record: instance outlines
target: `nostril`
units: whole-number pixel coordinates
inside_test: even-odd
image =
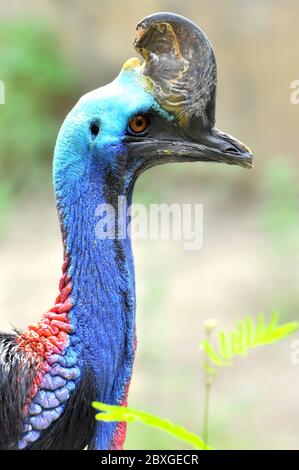
[[[229,146],[225,148],[224,151],[226,153],[228,153],[238,155],[240,154],[240,152],[237,148],[232,146]]]
[[[100,127],[99,128],[99,123],[97,122],[92,122],[90,126],[90,131],[93,139],[95,139],[99,133]]]

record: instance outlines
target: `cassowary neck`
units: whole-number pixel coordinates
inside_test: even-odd
[[[100,215],[104,204],[112,205],[117,212],[117,203],[121,188],[114,188],[115,180],[106,176],[90,182],[84,187],[73,187],[67,202],[58,192],[57,202],[62,224],[65,247],[65,254],[69,261],[68,273],[72,286],[71,301],[73,306],[69,315],[72,331],[70,338],[70,346],[78,356],[78,365],[81,371],[91,369],[94,375],[98,392],[96,399],[106,403],[117,404],[125,403],[131,376],[135,349],[135,293],[134,270],[130,239],[103,239],[99,233]],[[121,427],[116,427],[115,423],[106,423],[98,427],[96,447],[104,449],[122,446],[125,429]],[[119,215],[119,230],[125,230],[128,219]],[[131,196],[125,203],[128,208],[131,202]]]

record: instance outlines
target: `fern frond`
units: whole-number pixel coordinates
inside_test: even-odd
[[[279,325],[279,313],[275,310],[272,314],[268,323],[266,323],[265,315],[262,313],[258,314],[256,321],[250,316],[246,316],[244,320],[239,320],[235,329],[227,333],[223,330],[218,333],[218,348],[216,349],[209,340],[205,339],[201,344],[202,348],[208,356],[211,362],[218,367],[229,366],[232,364],[232,359],[238,356],[246,356],[249,350],[260,346],[275,343],[295,332],[299,326],[299,322],[291,322]]]

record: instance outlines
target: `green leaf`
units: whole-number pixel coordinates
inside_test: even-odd
[[[245,345],[249,345],[250,346],[252,344],[253,340],[254,325],[253,320],[251,316],[246,316],[244,321],[245,323],[245,328],[246,334],[245,341]]]
[[[237,341],[237,332],[235,331],[231,331],[230,335],[231,347],[232,355],[236,355],[238,354]]]
[[[227,333],[221,330],[218,335],[218,350],[212,345],[210,341],[206,339],[202,341],[201,345],[211,362],[215,365],[219,367],[227,366],[231,365],[231,359],[237,356],[246,356],[249,350],[261,346],[271,344],[277,342],[298,330],[299,322],[292,322],[278,325],[279,317],[279,312],[275,311],[272,314],[267,324],[263,313],[258,314],[256,321],[250,316],[246,316],[244,320],[238,320],[236,328]]]
[[[226,360],[229,360],[231,356],[231,354],[229,350],[228,349],[228,344],[225,331],[220,331],[218,336],[219,338],[220,351],[220,355]]]
[[[153,427],[168,433],[177,438],[191,445],[196,449],[207,450],[213,449],[207,445],[199,436],[187,430],[181,426],[173,423],[167,419],[163,419],[152,414],[121,406],[113,406],[98,402],[93,402],[92,406],[101,412],[95,415],[97,420],[106,422],[119,421],[131,423],[139,421],[148,426]]]
[[[210,342],[206,339],[202,342],[202,344],[201,345],[204,350],[212,362],[216,365],[221,366],[225,365],[219,356],[214,349]]]
[[[237,324],[237,350],[240,355],[246,355],[245,330],[245,323],[239,320]]]
[[[254,344],[262,338],[265,330],[265,318],[263,313],[259,313],[257,317],[257,324],[255,334],[255,338],[253,342],[253,344]],[[270,322],[268,326],[270,326],[272,320],[270,320]],[[273,314],[272,317],[273,319]]]
[[[266,338],[271,338],[273,332],[274,332],[279,320],[279,313],[278,311],[274,311],[271,316],[270,321],[266,327],[265,329],[264,336]]]
[[[292,322],[279,326],[272,332],[271,337],[270,339],[269,337],[269,342],[275,342],[280,340],[288,336],[298,330],[298,322]]]

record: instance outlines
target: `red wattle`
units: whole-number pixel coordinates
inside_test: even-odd
[[[67,272],[69,260],[66,258],[63,264],[62,271],[62,276],[59,283],[59,287],[60,293],[56,299],[55,304],[49,311],[45,313],[40,322],[31,325],[23,332],[17,336],[17,341],[19,348],[29,356],[29,361],[35,362],[36,368],[35,375],[31,389],[26,402],[27,406],[35,396],[42,382],[45,373],[49,371],[50,367],[47,360],[52,353],[60,354],[68,344],[68,336],[72,330],[68,314],[72,307],[72,302],[70,296],[72,290],[72,286]]]

